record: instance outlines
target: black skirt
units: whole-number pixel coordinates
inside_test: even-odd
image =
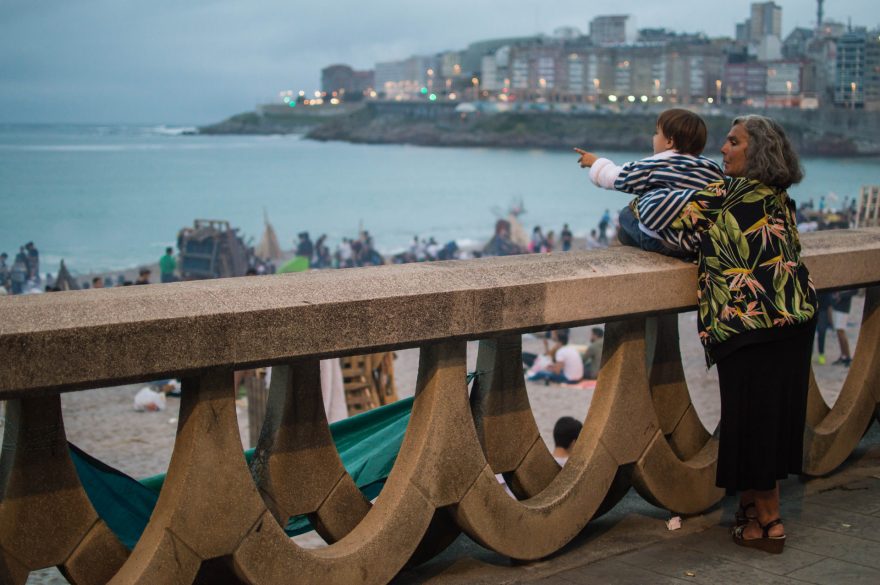
[[[726,489],[728,494],[746,490],[769,490],[775,487],[777,480],[802,472],[803,440],[815,320],[800,325],[767,330],[759,337],[754,337],[755,343],[737,344],[733,351],[721,352],[717,361],[721,399],[721,413],[718,462],[716,485]]]

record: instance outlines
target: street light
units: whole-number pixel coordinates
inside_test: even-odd
[[[720,104],[721,102],[720,95],[721,97],[721,92],[722,82],[719,78],[715,80],[716,94],[716,99],[715,101]]]
[[[857,86],[856,82],[851,82],[850,86],[851,88],[851,109],[855,110],[856,100],[856,90]]]
[[[474,76],[471,80],[473,86],[474,96],[474,100],[478,102],[479,96],[479,81],[478,77]]]

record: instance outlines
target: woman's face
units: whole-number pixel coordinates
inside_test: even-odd
[[[742,124],[737,124],[731,128],[727,136],[724,144],[721,150],[723,157],[723,170],[726,175],[734,177],[740,177],[745,176],[747,165],[746,155],[748,144],[748,134],[745,128]]]

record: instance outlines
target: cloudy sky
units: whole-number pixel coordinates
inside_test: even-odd
[[[460,48],[475,40],[550,32],[560,26],[575,26],[586,32],[593,16],[610,13],[601,3],[567,0],[508,0],[504,2],[385,0],[137,0],[0,0],[0,122],[148,123],[193,124],[212,122],[270,100],[282,89],[317,89],[322,66],[344,62],[359,68],[371,68],[375,62]],[[733,36],[734,24],[748,17],[750,1],[730,0],[722,3],[690,0],[616,0],[613,12],[634,15],[638,27],[663,27],[682,32],[704,32],[712,36]],[[825,17],[875,28],[880,22],[875,0],[829,0],[825,2]],[[783,8],[783,33],[815,22],[816,0],[776,0]]]

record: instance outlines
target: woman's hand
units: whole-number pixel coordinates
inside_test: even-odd
[[[581,155],[578,161],[581,168],[585,168],[590,167],[594,164],[598,158],[595,154],[575,147],[574,151]]]

